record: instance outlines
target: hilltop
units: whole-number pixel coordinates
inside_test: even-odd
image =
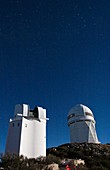
[[[66,143],[68,144],[64,144],[57,147],[54,147],[47,149],[47,155],[50,154],[54,154],[55,156],[59,156],[61,158],[65,157],[68,158],[79,158],[83,157],[83,158],[87,156],[92,157],[107,156],[107,157],[110,156],[110,144],[101,144],[85,143]]]
[[[47,149],[47,155],[51,154],[58,157],[62,159],[66,158],[71,159],[80,159],[84,160],[86,165],[88,168],[97,167],[101,167],[106,169],[110,169],[110,144],[101,144],[85,143],[68,143],[66,144],[60,145],[60,146]]]
[[[62,167],[62,162],[65,161],[69,161],[74,162],[74,160],[79,159],[83,160],[85,164],[83,165],[78,165],[77,169],[82,170],[109,170],[110,168],[110,144],[101,144],[83,143],[66,143],[68,144],[64,144],[57,147],[54,147],[47,149],[47,156],[45,157],[41,157],[28,159],[28,158],[14,154],[11,155],[9,154],[4,155],[1,159],[0,166],[1,167],[8,170],[18,169],[25,170],[45,170],[50,169],[50,165],[53,170],[53,165],[57,166],[56,170],[57,169],[61,170],[65,170],[65,167]],[[73,170],[74,168],[70,169]],[[52,164],[55,163],[57,164]]]

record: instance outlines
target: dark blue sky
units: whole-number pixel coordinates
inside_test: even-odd
[[[32,110],[36,105],[41,106],[47,109],[47,115],[50,119],[47,124],[47,147],[57,146],[61,144],[69,142],[69,130],[67,126],[67,114],[70,108],[76,104],[81,103],[86,105],[93,111],[96,121],[96,127],[99,139],[102,143],[106,143],[110,142],[110,72],[110,0],[84,0],[86,1],[78,0],[9,0],[2,0],[0,3],[0,152],[4,152],[9,119],[13,116],[15,104],[22,103],[27,103],[31,106]]]

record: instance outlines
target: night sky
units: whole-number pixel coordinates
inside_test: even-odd
[[[110,62],[110,0],[38,0],[1,0],[0,3],[0,152],[4,152],[7,133],[9,123],[9,119],[13,117],[15,104],[28,103],[32,109],[37,105],[47,109],[47,116],[50,119],[47,123],[47,147],[51,147],[70,142],[69,135],[69,129],[67,125],[67,114],[71,107],[79,103],[81,103],[87,106],[93,111],[96,122],[96,128],[99,140],[102,143],[110,143]]]

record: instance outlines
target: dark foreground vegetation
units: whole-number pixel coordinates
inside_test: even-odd
[[[74,143],[70,144],[65,144],[58,147],[54,147],[54,148],[47,149],[47,155],[50,154],[54,155],[60,158],[61,159],[65,158],[74,159],[81,159],[85,161],[85,164],[88,169],[95,170],[110,170],[110,144],[95,144],[89,143],[91,144],[85,143]]]
[[[47,150],[47,156],[46,158],[40,157],[36,159],[27,159],[26,157],[20,156],[14,155],[16,154],[10,155],[8,154],[1,157],[0,167],[4,168],[6,170],[41,170],[45,169],[46,170],[48,169],[48,165],[53,163],[53,162],[58,164],[61,165],[61,161],[65,159],[65,160],[70,159],[81,159],[85,161],[85,166],[81,165],[76,169],[94,170],[109,170],[110,168],[110,145],[108,144],[104,145],[100,144],[96,144],[78,143],[74,143],[70,144],[66,144],[56,147],[48,149]],[[60,169],[64,170],[65,168],[58,166],[61,167]]]
[[[9,155],[11,154],[8,154],[4,155],[1,159],[0,167],[2,167],[2,169],[9,170],[40,170],[45,169],[45,170],[49,169],[47,167],[48,165],[54,163],[52,162],[57,162],[55,163],[60,164],[60,159],[55,156],[49,154],[46,158],[42,157],[36,158],[37,159],[33,158],[29,159],[25,157],[16,155],[17,154]]]

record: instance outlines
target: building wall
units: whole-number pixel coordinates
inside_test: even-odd
[[[21,129],[22,123],[21,122],[23,121],[19,120],[15,120],[17,121],[12,121],[9,123],[9,127],[7,139],[6,148],[5,152],[8,153],[14,153],[19,154],[20,140],[21,133]]]
[[[77,122],[72,124],[71,123],[70,130],[70,141],[73,142],[87,142],[88,140],[88,132],[89,130],[87,125],[83,122]]]
[[[82,122],[77,122],[70,125],[70,141],[73,142],[77,142],[81,143],[85,142],[90,143],[98,143],[97,135],[95,130],[95,126],[93,122],[91,121],[80,121]]]
[[[26,156],[29,158],[36,157],[34,158],[41,156],[46,156],[46,122],[42,121],[43,120],[39,121],[31,119],[29,120],[25,118],[23,118],[22,121],[22,129],[21,134],[20,149],[20,153],[18,154]]]

